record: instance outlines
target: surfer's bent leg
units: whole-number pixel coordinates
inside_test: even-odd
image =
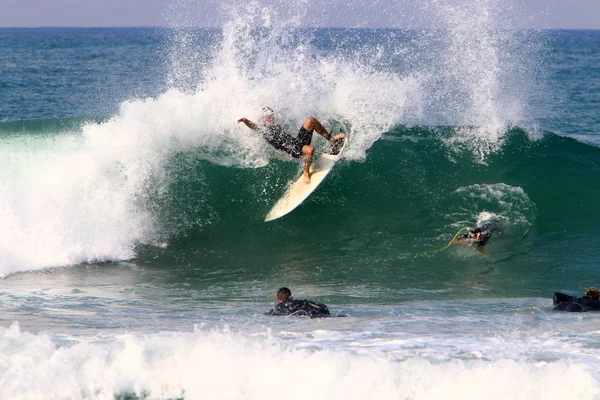
[[[310,181],[310,169],[315,149],[311,144],[313,133],[314,128],[309,122],[310,118],[305,121],[305,122],[299,131],[296,140],[297,144],[294,153],[298,154],[298,156],[302,155],[304,158],[304,164],[303,181],[308,184]],[[291,154],[295,156],[295,154]]]
[[[336,135],[332,135],[329,133],[327,131],[318,120],[312,117],[308,117],[304,122],[300,132],[304,129],[312,133],[314,131],[321,135],[327,140],[331,142],[335,142],[336,140],[344,138],[345,134],[341,132]]]
[[[295,158],[304,157],[304,167],[303,180],[306,184],[310,182],[310,169],[314,152],[314,147],[310,145],[313,134],[302,127],[297,137],[293,137],[288,135],[285,141],[280,144],[280,149],[285,151]]]
[[[308,117],[304,122],[302,127],[309,132],[311,132],[315,131],[319,134],[326,138],[328,140],[332,139],[330,134],[329,134],[318,120],[312,117]]]

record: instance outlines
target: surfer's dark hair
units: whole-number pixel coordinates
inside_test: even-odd
[[[264,116],[270,115],[274,114],[274,111],[269,107],[264,107],[263,106],[261,115]]]
[[[286,287],[283,287],[279,289],[277,293],[277,300],[278,302],[282,302],[287,300],[292,297],[292,294],[290,289]]]
[[[600,300],[600,293],[598,289],[594,287],[590,287],[585,293],[583,297],[588,300]]]
[[[489,231],[489,230],[487,226],[479,226],[481,227],[477,227],[471,232],[476,233]]]

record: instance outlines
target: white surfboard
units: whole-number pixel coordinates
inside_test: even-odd
[[[271,221],[279,218],[289,213],[301,204],[320,184],[329,173],[337,161],[339,160],[347,142],[347,137],[345,137],[340,148],[339,144],[331,153],[335,152],[336,154],[324,153],[311,165],[311,178],[308,184],[303,182],[302,175],[293,183],[289,186],[281,198],[277,202],[265,217],[265,221]]]

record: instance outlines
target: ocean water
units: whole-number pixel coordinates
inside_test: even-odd
[[[438,399],[600,399],[600,314],[552,312],[552,294],[559,291],[580,296],[588,286],[600,286],[600,209],[600,31],[521,31],[498,2],[432,2],[428,11],[442,29],[302,28],[297,14],[272,8],[232,8],[223,28],[0,29],[0,399]],[[290,215],[266,224],[263,217],[300,170],[298,162],[272,149],[235,120],[243,116],[256,120],[263,106],[274,108],[278,122],[294,133],[307,116],[316,116],[331,131],[348,126],[349,144],[343,158],[317,191]],[[347,317],[316,320],[265,316],[280,286],[289,286],[296,297],[326,302],[333,314]],[[445,247],[460,228],[486,223],[499,228],[482,252],[468,246]],[[317,136],[313,142],[319,150],[325,143]]]

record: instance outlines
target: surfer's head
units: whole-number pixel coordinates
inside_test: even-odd
[[[480,246],[484,246],[488,242],[492,235],[491,236],[491,231],[486,228],[488,227],[478,227],[472,232],[475,234],[476,240],[476,244]]]
[[[600,293],[598,289],[594,287],[589,287],[591,288],[588,288],[583,297],[588,300],[600,300]]]
[[[274,114],[273,110],[269,107],[264,107],[261,112],[261,117],[262,121],[266,124],[274,124]]]
[[[277,293],[277,303],[282,302],[292,298],[292,295],[291,290],[286,287],[283,287],[279,289]]]

